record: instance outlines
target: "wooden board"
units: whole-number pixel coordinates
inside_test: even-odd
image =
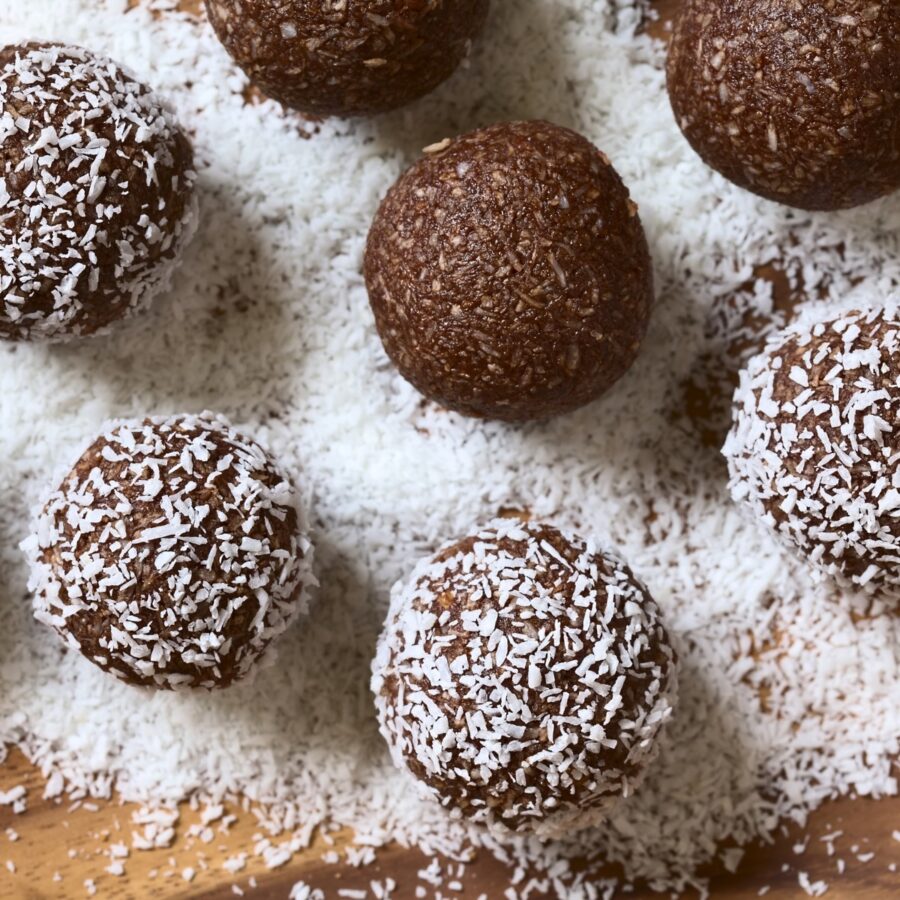
[[[418,871],[427,861],[420,853],[395,846],[377,851],[376,864],[357,869],[345,864],[326,864],[321,855],[347,845],[349,834],[337,834],[333,848],[320,839],[284,867],[269,872],[259,859],[248,859],[247,869],[233,875],[221,867],[224,861],[241,851],[251,850],[259,830],[252,814],[237,810],[238,820],[226,835],[218,832],[209,844],[187,834],[200,815],[183,806],[172,848],[133,852],[124,862],[126,875],[106,874],[110,846],[120,841],[130,843],[134,805],[102,801],[96,810],[69,810],[69,803],[41,800],[45,780],[21,755],[14,752],[0,772],[0,793],[20,784],[28,788],[28,809],[18,816],[7,807],[0,807],[0,897],[21,900],[85,898],[85,880],[95,880],[99,898],[163,900],[223,900],[235,897],[235,884],[256,900],[286,898],[297,880],[325,890],[330,899],[339,888],[368,889],[370,881],[393,878],[398,884],[392,900],[413,900]],[[750,847],[736,874],[713,873],[713,896],[733,900],[755,900],[764,886],[770,886],[766,897],[781,900],[806,896],[798,887],[798,874],[806,871],[811,882],[822,880],[830,884],[829,897],[851,900],[887,900],[900,892],[900,842],[892,838],[892,831],[900,827],[900,799],[878,801],[842,800],[824,806],[804,829],[788,828],[776,845]],[[460,898],[502,898],[512,873],[485,852],[466,868]],[[831,856],[822,836],[843,830]],[[188,866],[197,873],[189,883],[181,875]],[[847,865],[842,878],[836,873],[839,858]],[[638,890],[635,900],[660,896]],[[6,833],[10,827],[18,833],[18,840],[10,841]],[[794,852],[799,841],[806,843],[803,853]],[[12,860],[15,873],[4,867]]]
[[[371,881],[396,880],[395,900],[411,900],[415,895],[416,873],[427,861],[420,853],[395,846],[379,850],[375,864],[363,868],[323,862],[323,853],[345,848],[352,837],[346,832],[333,835],[333,846],[318,836],[310,849],[295,855],[289,864],[271,871],[251,851],[263,833],[252,813],[241,809],[225,810],[238,818],[226,832],[220,828],[221,820],[210,823],[213,838],[207,841],[191,831],[201,817],[186,805],[181,808],[172,847],[149,851],[134,851],[122,861],[125,873],[117,875],[104,871],[110,864],[110,847],[120,842],[130,845],[135,806],[114,800],[72,808],[69,800],[42,800],[45,783],[41,773],[15,750],[0,769],[0,794],[21,785],[27,788],[27,810],[17,816],[9,806],[0,806],[0,898],[31,900],[39,898],[82,898],[88,896],[87,880],[94,881],[98,897],[158,900],[223,900],[237,896],[235,886],[257,900],[286,897],[299,879],[333,897],[338,889],[368,889]],[[830,803],[815,814],[805,828],[787,828],[775,846],[752,846],[734,875],[711,869],[713,895],[731,900],[751,900],[765,887],[770,898],[793,898],[805,896],[798,883],[799,872],[806,872],[810,882],[821,880],[830,885],[828,897],[856,900],[882,900],[900,895],[900,842],[891,836],[900,826],[900,797],[877,801],[845,799]],[[466,868],[462,891],[453,896],[502,898],[512,872],[485,852]],[[650,28],[660,35],[678,0],[664,0],[656,4],[663,18]],[[223,868],[224,862],[242,851],[249,853],[246,868],[233,874]],[[833,856],[822,836],[842,831],[843,835],[833,841]],[[184,9],[199,11],[200,0],[181,0]],[[636,891],[635,898],[656,896],[647,891]],[[847,868],[838,878],[838,859]],[[194,871],[190,881],[182,875],[187,868]]]

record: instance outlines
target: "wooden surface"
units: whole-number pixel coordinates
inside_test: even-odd
[[[137,807],[114,801],[83,804],[74,810],[69,799],[42,800],[46,780],[15,750],[0,769],[0,795],[20,785],[27,789],[27,811],[17,815],[9,805],[0,805],[0,899],[81,898],[89,896],[91,879],[99,897],[222,900],[239,896],[236,887],[251,898],[285,898],[299,879],[333,897],[339,889],[369,889],[372,881],[396,880],[393,900],[412,900],[419,882],[415,873],[428,861],[419,853],[398,847],[378,850],[376,863],[362,868],[325,862],[322,855],[345,848],[351,836],[343,832],[332,836],[332,845],[318,835],[311,848],[298,854],[285,866],[269,871],[252,849],[264,835],[252,812],[241,809],[225,810],[238,818],[228,829],[222,828],[223,818],[210,823],[203,833],[199,812],[185,806],[180,810],[172,847],[148,851],[133,851],[121,861],[125,874],[107,873],[114,844],[131,845],[131,833],[140,829],[131,819]],[[750,847],[735,874],[712,871],[713,896],[744,900],[764,895],[773,898],[805,897],[797,878],[803,871],[811,882],[822,880],[829,885],[827,897],[878,900],[900,896],[900,842],[891,835],[900,827],[900,797],[876,801],[845,799],[825,805],[803,829],[787,827],[776,845]],[[465,871],[462,891],[451,896],[501,898],[512,873],[484,852]],[[241,852],[249,854],[245,869],[232,874],[222,864]],[[678,0],[664,0],[656,4],[666,21]],[[201,0],[183,0],[184,7],[196,12]],[[820,838],[841,831],[831,845]],[[663,36],[663,23],[650,27]],[[183,876],[186,869],[194,870],[190,881]],[[632,896],[649,897],[649,892],[638,891]]]
[[[0,807],[0,897],[19,900],[84,898],[86,879],[94,879],[98,898],[163,900],[223,900],[235,897],[234,885],[256,900],[285,899],[298,879],[324,890],[330,899],[341,888],[368,889],[371,881],[392,878],[398,883],[392,900],[414,900],[417,870],[428,862],[419,853],[398,847],[378,850],[375,864],[358,869],[344,863],[327,864],[322,854],[345,847],[349,835],[337,834],[334,847],[317,838],[312,847],[281,868],[270,871],[251,852],[261,830],[252,814],[238,809],[238,820],[225,835],[218,830],[219,822],[210,823],[215,835],[209,843],[188,834],[200,815],[183,806],[172,848],[132,852],[123,862],[126,874],[117,876],[104,871],[110,863],[110,848],[117,843],[131,844],[133,805],[101,801],[95,811],[83,807],[70,812],[70,803],[43,800],[44,778],[15,752],[0,771],[0,793],[20,784],[28,789],[26,812],[16,816],[9,807]],[[749,847],[735,875],[713,874],[713,897],[735,900],[752,900],[768,885],[767,897],[779,899],[805,897],[798,883],[799,872],[806,872],[811,883],[821,880],[829,884],[828,897],[856,900],[886,900],[900,893],[900,843],[891,836],[900,825],[900,800],[872,801],[844,800],[825,805],[803,829],[789,828],[775,846]],[[501,898],[512,873],[484,852],[465,869],[464,890],[451,896]],[[221,866],[242,850],[251,853],[245,870],[232,875]],[[833,856],[822,837],[840,831],[844,834],[833,841]],[[192,881],[186,881],[181,874],[187,867],[196,870]],[[634,898],[658,897],[639,890]],[[6,830],[14,829],[19,839],[11,841]],[[844,861],[845,873],[838,876],[839,859]],[[4,867],[12,860],[15,873]]]

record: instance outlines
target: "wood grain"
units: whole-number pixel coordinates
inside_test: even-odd
[[[331,847],[318,836],[310,850],[297,854],[287,866],[269,872],[258,859],[248,858],[247,868],[234,876],[222,868],[223,861],[252,847],[260,830],[252,814],[238,809],[238,820],[227,834],[218,833],[210,844],[187,835],[191,825],[199,822],[199,814],[183,805],[172,848],[133,852],[124,862],[127,874],[119,877],[106,873],[110,845],[120,841],[130,844],[132,804],[100,802],[96,812],[83,808],[70,812],[68,803],[41,799],[45,779],[15,751],[0,772],[0,793],[20,784],[28,789],[28,810],[20,815],[0,806],[0,897],[27,900],[86,897],[85,880],[94,879],[99,897],[123,900],[142,897],[151,900],[223,900],[234,897],[235,884],[258,900],[285,898],[298,879],[324,890],[329,898],[340,888],[368,889],[370,881],[392,878],[399,884],[393,900],[414,900],[417,870],[428,862],[420,853],[395,846],[377,851],[377,862],[362,869],[324,863],[324,852],[345,847],[351,836],[342,832]],[[812,817],[806,828],[790,827],[774,846],[751,846],[735,875],[712,871],[713,896],[735,900],[752,900],[765,885],[771,898],[805,897],[798,885],[798,872],[806,872],[811,882],[822,880],[830,884],[829,896],[860,900],[886,900],[900,891],[900,876],[888,867],[900,868],[900,843],[892,838],[892,831],[900,827],[900,798],[877,801],[844,799],[826,805]],[[512,872],[484,852],[465,870],[463,897],[502,897]],[[831,857],[821,836],[841,830],[845,834],[834,842],[835,852]],[[187,866],[197,871],[192,881],[185,881],[181,874]],[[837,859],[847,864],[845,874],[838,878]],[[634,898],[658,897],[649,891],[636,891]],[[11,842],[5,832],[12,827],[19,839]],[[807,849],[798,855],[793,848],[802,841]],[[15,873],[4,868],[7,861],[15,863]],[[867,862],[859,861],[869,853],[875,856]]]
[[[416,871],[428,862],[419,852],[394,846],[377,851],[377,862],[362,869],[323,862],[324,852],[345,848],[353,836],[346,832],[335,834],[332,846],[319,835],[309,849],[296,855],[286,866],[269,872],[251,850],[263,832],[251,811],[233,809],[238,821],[225,833],[213,822],[214,838],[208,843],[189,833],[200,814],[183,804],[172,848],[133,852],[124,861],[125,875],[105,873],[112,844],[130,844],[135,806],[117,801],[99,801],[94,808],[71,809],[70,800],[42,799],[45,782],[40,772],[15,750],[0,769],[0,793],[22,784],[27,788],[27,811],[17,816],[9,806],[0,806],[0,898],[28,900],[87,897],[86,880],[94,880],[98,896],[115,900],[223,900],[237,896],[235,886],[258,900],[286,897],[299,879],[324,890],[329,898],[340,888],[368,889],[371,881],[392,878],[398,883],[393,900],[413,900],[417,883]],[[884,900],[900,895],[900,843],[891,834],[900,827],[900,797],[879,800],[842,799],[828,804],[815,814],[805,828],[786,827],[775,846],[750,846],[736,874],[711,869],[713,895],[731,900],[752,900],[767,886],[769,898],[795,898],[805,896],[798,883],[798,873],[805,872],[811,882],[822,880],[830,885],[828,897],[856,900]],[[512,872],[483,852],[466,870],[461,897],[502,898]],[[661,38],[678,0],[662,0],[655,5],[662,17],[647,28]],[[246,868],[235,875],[222,868],[224,861],[242,851],[249,853]],[[834,856],[821,836],[840,830],[844,835],[834,841]],[[202,0],[181,0],[183,9],[199,13]],[[785,297],[785,285],[774,269],[767,272]],[[838,859],[847,866],[843,877],[837,878]],[[637,898],[657,896],[643,889],[632,894]],[[181,875],[189,867],[196,872],[190,882]],[[799,854],[798,841],[806,848]]]

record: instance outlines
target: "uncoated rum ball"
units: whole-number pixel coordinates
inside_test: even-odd
[[[209,18],[224,47],[258,88],[281,103],[310,115],[363,116],[387,111],[407,104],[432,91],[454,72],[483,28],[490,0],[205,0]]]
[[[677,18],[668,55],[668,88],[675,117],[688,140],[705,162],[736,184],[768,199],[807,210],[829,210],[857,206],[889,194],[900,187],[900,5],[894,0],[684,0]]]
[[[543,419],[578,408],[603,394],[626,372],[636,358],[647,327],[653,301],[652,268],[643,228],[627,189],[606,156],[577,133],[541,120],[495,125],[437,145],[399,179],[382,202],[369,234],[365,260],[365,277],[375,321],[386,350],[402,375],[426,396],[444,406],[470,416],[513,421]]]

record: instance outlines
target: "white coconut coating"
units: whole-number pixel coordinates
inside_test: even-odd
[[[731,494],[787,542],[824,571],[852,587],[895,592],[900,588],[900,319],[896,302],[882,307],[807,320],[773,336],[765,350],[749,362],[734,397],[733,425],[722,451],[728,462]]]
[[[114,321],[132,314],[170,284],[172,272],[196,227],[197,207],[193,189],[196,178],[190,142],[160,98],[114,62],[80,47],[51,44],[27,44],[0,48],[0,337],[15,340],[61,340],[105,331]]]
[[[597,823],[634,791],[657,752],[660,730],[672,712],[676,690],[674,654],[654,600],[621,561],[584,540],[546,525],[501,519],[419,563],[409,578],[393,587],[390,610],[373,665],[372,685],[381,729],[396,764],[412,773],[426,792],[454,814],[490,825],[550,838]]]
[[[133,684],[162,688],[227,686],[245,676],[255,661],[300,611],[306,612],[309,588],[316,583],[311,568],[312,551],[294,485],[261,446],[236,431],[224,418],[206,413],[113,423],[90,446],[41,508],[33,535],[22,544],[30,563],[35,615],[96,664]]]

